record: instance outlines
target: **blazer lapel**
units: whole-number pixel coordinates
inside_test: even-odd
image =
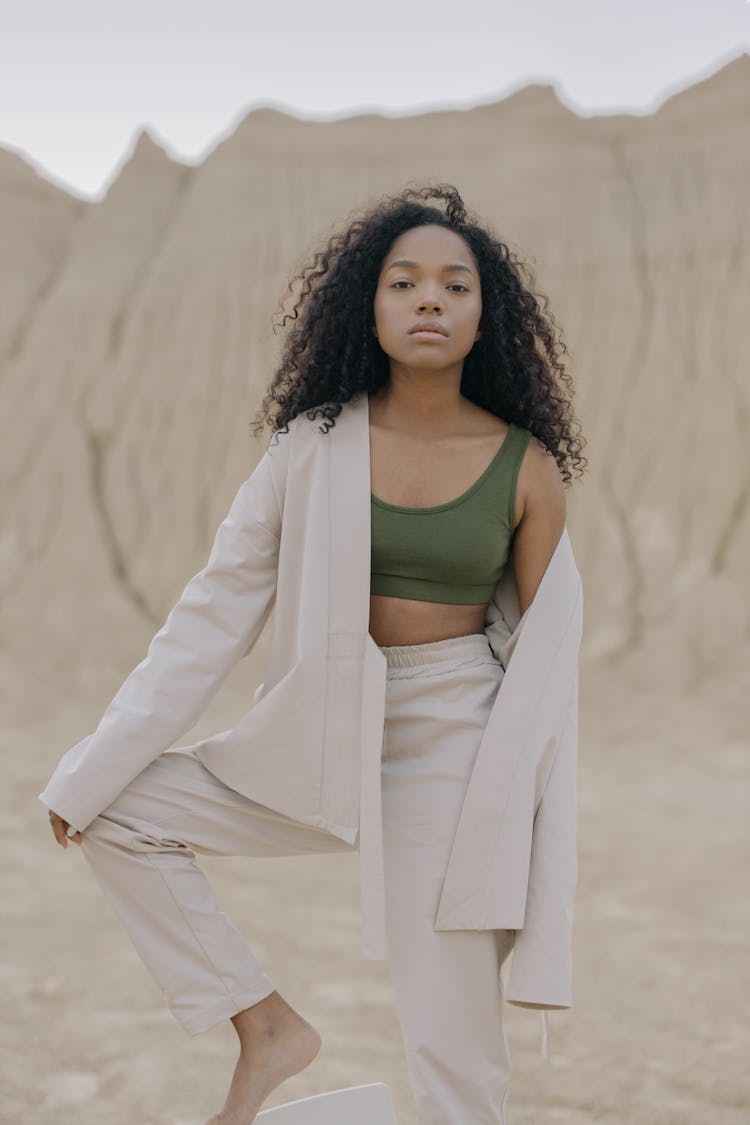
[[[355,634],[363,639],[369,631],[370,567],[370,499],[369,402],[366,392],[362,391],[359,400],[345,402],[333,429],[322,440],[330,443],[330,556],[329,579],[329,634]]]
[[[362,926],[362,958],[368,960],[386,960],[385,901],[381,783],[382,741],[384,732],[387,661],[369,632],[371,541],[369,404],[366,392],[362,391],[359,398],[345,403],[333,429],[325,440],[331,441],[331,559],[329,597],[329,651],[351,645],[363,654],[360,745],[359,842],[360,887]],[[340,691],[340,685],[333,684],[333,691]]]

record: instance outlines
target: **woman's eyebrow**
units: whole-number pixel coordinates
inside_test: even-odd
[[[402,259],[393,262],[386,268],[389,270],[398,267],[419,268],[419,264],[411,260]],[[472,268],[466,265],[458,263],[453,263],[442,267],[442,272],[446,272],[460,270],[470,273],[474,272]]]

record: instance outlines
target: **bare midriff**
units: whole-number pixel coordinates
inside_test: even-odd
[[[370,615],[369,632],[378,646],[420,644],[483,631],[487,605],[454,605],[380,595],[370,595]]]

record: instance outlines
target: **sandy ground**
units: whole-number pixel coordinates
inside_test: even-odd
[[[583,677],[579,781],[579,888],[575,919],[574,1009],[551,1013],[553,1059],[548,1067],[540,1055],[540,1014],[504,1005],[513,1064],[508,1125],[566,1122],[632,1125],[742,1125],[750,1119],[747,1006],[748,928],[746,795],[749,767],[746,737],[727,713],[720,722],[700,699],[633,704],[624,673],[615,678],[598,670]],[[192,1039],[176,1024],[75,846],[64,852],[53,842],[38,792],[55,763],[49,746],[68,747],[78,738],[82,722],[72,712],[4,731],[4,760],[13,764],[2,815],[4,942],[0,1119],[8,1125],[101,1125],[200,1125],[220,1107],[234,1066],[236,1035],[228,1022]],[[354,854],[267,860],[201,858],[222,907],[233,916],[286,999],[319,1028],[325,1044],[311,1067],[276,1090],[266,1106],[338,1087],[383,1080],[392,1087],[400,1125],[413,1125],[415,1117],[387,965],[359,961],[358,860]]]

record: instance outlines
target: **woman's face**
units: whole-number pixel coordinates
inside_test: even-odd
[[[375,331],[381,346],[391,360],[391,371],[397,368],[407,371],[441,370],[457,365],[460,373],[464,359],[475,343],[482,310],[480,275],[474,255],[465,241],[452,230],[432,224],[409,229],[396,239],[386,255],[379,276],[374,302]],[[436,320],[446,334],[415,335],[411,331],[415,325],[428,320]]]

